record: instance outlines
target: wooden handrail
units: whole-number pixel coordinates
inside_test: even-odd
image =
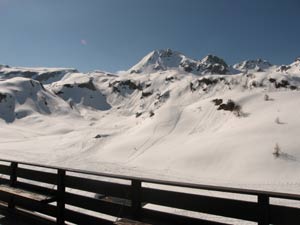
[[[181,209],[195,212],[199,212],[257,222],[259,225],[276,224],[295,224],[295,221],[300,221],[300,208],[295,208],[284,206],[270,204],[270,198],[276,198],[300,201],[300,195],[296,194],[218,186],[188,183],[187,182],[169,181],[144,177],[129,176],[76,169],[63,167],[43,165],[34,163],[4,159],[0,159],[3,162],[9,163],[9,165],[0,165],[0,173],[11,176],[9,180],[0,178],[0,182],[6,182],[9,186],[14,187],[27,189],[39,193],[44,193],[53,195],[53,199],[57,202],[56,206],[50,205],[45,201],[37,203],[35,198],[29,199],[12,191],[6,191],[7,187],[0,190],[0,199],[6,201],[10,210],[16,212],[15,206],[22,207],[25,209],[39,212],[56,218],[56,224],[65,224],[65,220],[79,224],[114,224],[105,219],[70,210],[64,205],[71,205],[82,209],[95,211],[113,216],[118,216],[134,219],[141,221],[147,217],[171,221],[176,224],[174,221],[178,220],[185,221],[184,224],[198,224],[200,219],[186,217],[159,211],[147,209],[143,208],[143,204],[147,203]],[[149,187],[143,187],[143,183],[155,184],[168,186],[188,188],[246,195],[257,196],[257,202],[202,195],[169,190],[162,190]],[[77,189],[81,191],[90,192],[101,195],[103,199],[98,199],[75,193],[67,192],[67,188]],[[18,177],[24,179],[56,186],[55,190],[52,190],[47,187],[41,186],[22,180],[18,181]],[[102,177],[126,180],[129,184],[121,184],[109,179],[105,182]],[[38,168],[51,169],[55,172],[47,172]],[[37,169],[26,167],[18,167],[20,165],[37,167]],[[79,173],[81,177],[72,175],[67,173]],[[92,178],[88,178],[90,175],[97,176],[101,179]],[[223,224],[221,223],[206,223],[203,224]]]
[[[276,198],[280,198],[294,200],[300,200],[300,194],[277,192],[271,191],[267,191],[255,189],[239,188],[222,186],[210,185],[206,185],[197,183],[181,182],[169,180],[154,179],[145,177],[130,176],[108,173],[92,171],[57,166],[49,165],[44,165],[36,163],[26,162],[15,160],[1,159],[0,157],[0,161],[12,163],[16,163],[29,166],[41,167],[42,168],[58,170],[64,170],[67,172],[71,172],[89,175],[93,175],[103,177],[119,179],[127,180],[129,181],[133,180],[140,181],[144,183],[149,183],[163,185],[181,187],[186,188],[199,189],[211,191],[225,192],[230,193],[250,195],[266,195],[270,197]]]

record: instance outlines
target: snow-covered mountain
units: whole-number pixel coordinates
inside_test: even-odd
[[[206,57],[199,61],[191,59],[192,58],[187,57],[181,53],[174,51],[170,49],[164,50],[156,50],[151,52],[147,55],[139,62],[131,68],[129,69],[129,73],[144,73],[144,74],[156,72],[156,71],[177,70],[184,72],[196,74],[226,74],[228,71],[228,66],[223,59],[216,56],[210,55],[206,56]]]
[[[31,78],[39,81],[43,83],[44,84],[46,84],[62,79],[63,76],[69,73],[73,73],[78,72],[76,69],[62,68],[34,68],[14,67],[10,67],[6,65],[0,65],[0,79],[7,79],[15,77],[20,77]]]
[[[102,171],[180,180],[223,185],[292,190],[299,188],[300,156],[299,146],[300,120],[300,60],[296,59],[291,65],[279,66],[273,65],[263,60],[252,60],[230,66],[221,58],[210,55],[201,60],[193,60],[180,53],[168,49],[151,52],[127,72],[120,75],[98,71],[87,73],[81,73],[73,69],[30,68],[0,67],[0,158],[11,158]],[[279,148],[279,154],[272,154]]]
[[[225,74],[230,71],[229,70],[228,66],[224,60],[216,56],[210,55],[209,55],[204,58],[198,63],[198,71],[200,71],[200,74]]]
[[[7,122],[12,122],[16,119],[21,119],[25,117],[29,117],[33,114],[51,115],[67,114],[74,115],[69,105],[58,97],[53,94],[42,85],[39,81],[28,78],[20,77],[16,77],[0,81],[0,118]]]
[[[165,50],[155,50],[146,55],[143,59],[131,68],[129,70],[130,73],[151,73],[157,71],[163,71],[173,69],[185,69],[193,71],[197,69],[196,67],[197,61],[191,59],[178,52],[174,51],[173,52],[170,48]]]
[[[287,73],[298,74],[300,70],[300,57],[297,57],[294,62],[289,65],[282,65],[276,70],[279,72],[283,72]]]
[[[58,96],[67,101],[72,105],[80,105],[89,107],[94,109],[101,110],[109,110],[111,107],[107,102],[105,94],[104,94],[95,86],[94,81],[94,77],[86,74],[78,73],[73,73],[64,77],[61,81],[52,83],[51,87],[50,89]]]
[[[265,60],[261,59],[257,59],[255,60],[247,60],[237,64],[233,65],[233,68],[238,70],[241,71],[259,71],[257,72],[263,71],[270,68],[272,65],[272,64]]]

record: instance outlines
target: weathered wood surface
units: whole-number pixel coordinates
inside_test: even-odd
[[[117,225],[151,225],[153,224],[145,223],[141,222],[127,219],[122,218],[124,219],[121,219],[115,222],[114,224]]]
[[[19,196],[25,198],[30,199],[41,202],[47,202],[52,201],[50,200],[54,198],[52,196],[48,196],[36,193],[21,189],[5,185],[0,185],[0,192],[4,192],[15,196]]]

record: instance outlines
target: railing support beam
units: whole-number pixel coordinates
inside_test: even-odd
[[[61,169],[58,169],[57,178],[57,215],[56,222],[58,225],[62,225],[65,224],[64,212],[65,210],[65,202],[64,198],[65,192],[65,179],[66,171]]]
[[[131,202],[132,212],[132,217],[135,219],[139,219],[141,216],[141,187],[141,181],[137,180],[132,180],[131,183],[132,190],[131,193],[131,198],[132,204]]]
[[[269,225],[269,196],[265,195],[258,195],[258,202],[259,212],[258,225]]]
[[[18,163],[14,162],[11,162],[10,169],[10,176],[9,185],[13,187],[14,187],[17,181],[17,171]],[[15,197],[11,196],[8,203],[8,209],[9,211],[13,211],[15,208],[14,198]]]

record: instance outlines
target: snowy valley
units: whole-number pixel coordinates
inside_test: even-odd
[[[300,170],[300,57],[289,65],[274,65],[262,59],[244,61],[231,66],[217,56],[209,55],[201,60],[195,60],[173,50],[154,50],[127,71],[117,74],[100,71],[81,73],[75,69],[59,68],[23,68],[0,65],[0,158],[18,160],[105,172],[211,184],[246,187],[295,192],[300,186],[299,174]]]

